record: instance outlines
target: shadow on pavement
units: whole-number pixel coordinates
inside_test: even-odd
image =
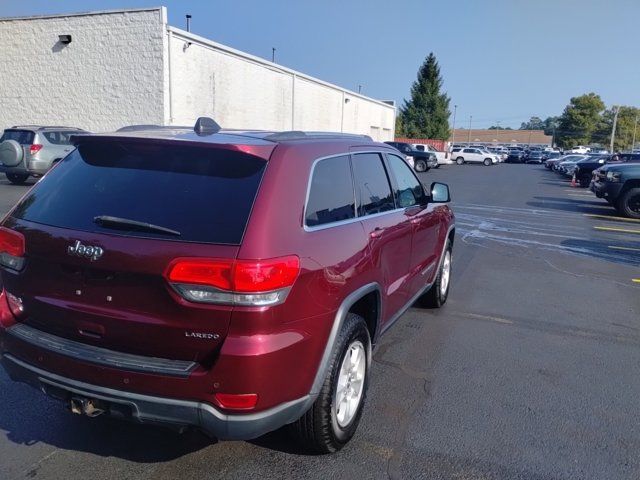
[[[89,418],[76,416],[66,411],[61,403],[52,400],[24,385],[14,384],[4,375],[0,373],[0,384],[7,388],[0,389],[0,434],[4,434],[11,442],[26,446],[30,446],[42,443],[64,450],[82,451],[104,457],[116,457],[139,463],[153,463],[169,461],[208,447],[216,442],[196,431],[188,431],[182,434],[163,428],[120,421],[106,417]]]
[[[612,207],[605,203],[591,202],[579,202],[575,203],[573,202],[548,200],[546,201],[533,201],[527,202],[528,206],[538,209],[549,209],[577,213],[598,214],[602,214],[603,212],[607,212],[607,208],[611,209],[613,214],[614,211]]]
[[[608,248],[607,244],[600,242],[587,240],[571,239],[567,239],[560,243],[563,247],[568,248],[577,253],[588,255],[589,257],[630,266],[640,266],[640,256],[637,251],[612,250]],[[627,245],[631,247],[633,245]]]

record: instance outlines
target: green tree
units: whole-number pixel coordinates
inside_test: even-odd
[[[514,130],[510,127],[503,127],[496,125],[489,127],[488,130]]]
[[[413,84],[411,90],[411,99],[405,101],[400,113],[402,129],[401,134],[411,138],[425,138],[446,140],[450,137],[449,118],[451,113],[449,109],[450,99],[442,90],[443,82],[435,55],[430,52],[418,72],[417,80]]]
[[[601,98],[596,93],[589,93],[580,96],[571,98],[570,102],[565,108],[559,119],[558,126],[556,133],[556,142],[559,146],[567,148],[579,144],[589,145],[592,141],[592,137],[599,127],[601,119],[601,115],[605,108],[605,106]]]
[[[559,117],[555,116],[551,116],[546,118],[543,123],[543,128],[545,135],[554,135],[559,123]]]
[[[532,116],[528,122],[525,122],[521,123],[520,130],[543,130],[544,128],[544,123],[542,119],[536,116]]]
[[[630,150],[633,146],[633,136],[636,125],[636,118],[640,118],[640,109],[634,107],[624,106],[620,106],[616,128],[614,143],[614,150],[619,151]],[[601,116],[596,129],[592,137],[592,142],[597,142],[606,148],[610,147],[611,136],[616,106],[605,110]],[[636,145],[640,139],[636,134]]]

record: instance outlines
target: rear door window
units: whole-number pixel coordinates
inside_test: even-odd
[[[355,202],[351,170],[348,155],[319,160],[313,170],[305,213],[305,224],[310,227],[318,226],[355,218]]]
[[[209,147],[186,146],[163,142],[148,143],[92,140],[81,144],[55,168],[42,178],[13,212],[13,216],[29,221],[63,228],[109,234],[202,243],[237,244],[241,242],[253,203],[267,162],[246,153]],[[179,232],[179,236],[134,229],[114,229],[98,225],[94,219],[99,216],[108,216],[148,223]]]
[[[355,154],[352,159],[358,209],[358,216],[370,215],[396,209],[387,173],[383,164],[381,155],[377,153],[364,153],[362,154]]]
[[[32,145],[35,135],[33,131],[25,130],[9,129],[4,131],[3,135],[0,138],[0,142],[8,140],[13,140],[17,142],[22,145]]]
[[[65,131],[47,131],[41,133],[47,140],[49,142],[56,145],[70,145],[70,138],[73,132]]]

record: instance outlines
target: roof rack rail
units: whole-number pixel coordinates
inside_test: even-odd
[[[265,140],[278,141],[282,141],[304,139],[313,139],[336,138],[347,138],[364,140],[369,141],[374,141],[369,135],[334,132],[319,132],[311,131],[307,132],[303,131],[284,131],[271,134],[264,137]]]
[[[116,132],[127,132],[149,130],[161,130],[184,129],[189,129],[192,127],[184,126],[171,126],[167,125],[167,126],[152,124],[139,124],[135,125],[130,125],[124,126],[116,130]]]
[[[30,127],[28,128],[47,129],[62,129],[81,130],[83,130],[77,127],[61,126],[55,125],[51,125],[53,126],[47,125],[26,124],[22,125],[15,125],[9,128],[15,129],[16,128],[23,128]]]

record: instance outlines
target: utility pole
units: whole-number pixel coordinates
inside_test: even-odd
[[[275,56],[276,48],[274,47],[272,47],[272,63],[275,63]]]
[[[613,154],[614,152],[614,148],[615,134],[617,125],[617,121],[620,109],[620,107],[613,106],[614,110],[615,109],[614,117],[611,136],[610,149],[610,153]]]
[[[455,133],[456,121],[457,105],[458,104],[454,105],[453,128],[452,131],[452,137],[451,146],[452,148],[455,143]]]
[[[470,143],[471,133],[472,115],[470,115],[469,122],[468,140],[468,144],[467,147]]]
[[[632,148],[632,154],[635,149],[636,137],[636,132],[638,124],[639,116],[637,113],[636,115],[634,127],[633,137]]]
[[[362,85],[358,85],[358,93],[361,94],[362,89]]]
[[[500,121],[496,121],[497,129],[497,133],[496,137],[499,144],[500,123]]]

